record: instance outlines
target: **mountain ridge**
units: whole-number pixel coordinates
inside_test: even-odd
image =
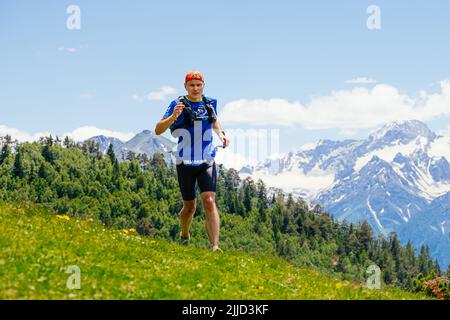
[[[104,154],[112,142],[113,146],[113,149],[120,162],[121,161],[126,158],[129,151],[133,152],[136,154],[146,154],[150,157],[157,153],[162,153],[165,159],[168,163],[172,163],[171,151],[176,144],[172,141],[162,136],[159,136],[150,130],[145,129],[127,141],[123,141],[119,139],[111,137],[106,137],[102,135],[92,137],[86,140],[96,141],[99,145],[99,150]]]
[[[368,221],[377,234],[386,235],[390,232],[398,232],[404,244],[408,239],[417,244],[428,244],[445,268],[450,262],[450,240],[445,238],[438,240],[432,233],[439,231],[438,226],[450,224],[450,218],[444,215],[427,215],[428,212],[438,209],[434,201],[450,192],[450,165],[443,148],[450,145],[449,138],[435,134],[424,122],[415,120],[389,122],[377,130],[372,131],[366,139],[357,140],[349,139],[338,141],[323,139],[305,149],[299,148],[274,159],[267,159],[254,166],[246,166],[239,171],[242,177],[250,176],[260,178],[270,186],[280,188],[287,193],[306,198],[309,203],[321,205],[338,219],[353,222]],[[427,221],[435,218],[420,234],[411,229],[420,223],[408,223],[412,221]]]

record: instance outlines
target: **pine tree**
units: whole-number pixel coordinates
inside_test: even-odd
[[[2,165],[6,159],[10,156],[11,152],[11,149],[8,144],[4,144],[1,151],[0,156],[0,165]]]
[[[226,174],[225,179],[225,187],[227,192],[234,193],[237,191],[240,184],[241,180],[238,173],[235,169],[229,169]]]
[[[246,212],[249,213],[252,209],[251,196],[250,192],[248,188],[244,188],[244,197],[243,201]]]
[[[258,199],[260,200],[264,200],[262,201],[267,202],[267,191],[266,187],[264,183],[261,179],[258,179],[257,186],[257,191]]]
[[[107,153],[108,156],[112,164],[113,164],[114,166],[117,161],[117,159],[113,148],[113,144],[111,143],[108,148]]]
[[[63,146],[66,148],[72,148],[76,146],[75,142],[67,136],[66,136],[63,141]]]
[[[275,193],[272,194],[271,205],[273,205],[277,202],[276,201]]]
[[[360,243],[357,236],[357,231],[352,222],[350,225],[349,233],[346,242],[347,249],[347,253],[355,253],[359,252],[360,248]]]
[[[384,264],[385,265],[383,271],[383,279],[386,284],[391,284],[395,282],[396,282],[396,274],[394,268],[395,270],[395,263],[393,260],[391,255],[386,255],[386,260]]]
[[[390,243],[390,249],[395,265],[395,269],[396,273],[398,273],[400,269],[400,248],[401,246],[396,233],[394,231],[392,234],[391,232]]]
[[[92,140],[88,140],[84,142],[83,143],[81,148],[84,153],[94,158],[100,159],[101,158],[101,154],[99,149],[99,145],[96,141]]]
[[[151,210],[148,204],[145,204],[141,206],[140,207],[138,210],[137,217],[139,220],[148,218],[150,216]]]
[[[267,190],[264,183],[260,178],[257,183],[257,205],[259,216],[261,220],[262,221],[266,221],[267,217],[267,213],[266,211],[268,207],[267,198]]]
[[[418,259],[418,264],[419,272],[423,274],[422,275],[426,277],[431,273],[432,269],[432,263],[430,255],[428,246],[424,245],[422,245],[420,249],[420,253]]]
[[[321,214],[325,213],[323,208],[318,204],[316,204],[313,208],[313,210],[312,211],[317,214]]]
[[[405,248],[406,252],[406,264],[410,266],[411,266],[412,269],[416,264],[416,261],[415,250],[411,242],[411,241],[408,240],[408,241]]]
[[[132,160],[129,162],[128,171],[127,177],[131,179],[135,179],[138,175],[140,172],[140,166],[138,161],[136,160]]]
[[[17,151],[15,157],[14,165],[12,173],[14,177],[21,178],[25,177],[24,176],[24,170],[22,160],[22,153],[20,149],[18,150]]]
[[[146,153],[142,153],[144,154],[139,154],[138,159],[139,162],[143,170],[146,170],[148,168],[149,160],[149,159]]]
[[[292,194],[290,193],[289,192],[288,197],[286,201],[286,207],[289,209],[293,209],[294,205],[295,205]]]
[[[361,246],[364,250],[368,251],[370,247],[370,243],[372,242],[373,238],[373,233],[371,228],[369,224],[366,220],[364,220],[359,230],[358,235],[359,241]]]
[[[112,180],[114,184],[117,189],[120,189],[120,179],[121,175],[119,162],[116,158],[115,161],[113,164]]]
[[[46,178],[48,174],[46,169],[44,163],[41,163],[38,173],[38,176],[43,179],[45,179]]]
[[[136,189],[138,190],[144,188],[145,188],[146,184],[145,176],[141,174],[136,178]]]
[[[241,201],[242,199],[246,212],[249,213],[252,209],[252,200],[256,195],[256,187],[253,181],[250,177],[249,177],[245,179],[243,183],[241,192],[242,196]]]
[[[126,160],[131,161],[136,159],[136,153],[130,150],[127,152],[126,159]]]
[[[436,258],[433,263],[433,268],[437,276],[440,276],[442,273],[439,263],[437,258]]]
[[[161,184],[166,182],[168,177],[168,173],[169,169],[167,164],[162,153],[155,153],[152,158],[150,162],[150,167],[153,171],[154,175],[158,182],[158,188],[160,188]]]
[[[12,138],[11,136],[7,134],[8,135],[3,136],[5,137],[0,137],[0,141],[2,144],[11,145],[13,144]]]
[[[42,155],[47,162],[54,163],[54,162],[57,158],[57,155],[53,147],[54,143],[54,141],[51,135],[49,137],[43,138],[42,142],[44,146],[42,150]]]
[[[54,146],[53,145],[54,141],[52,136],[50,134],[47,138],[47,136],[43,137],[40,137],[39,140],[39,144],[44,145]]]

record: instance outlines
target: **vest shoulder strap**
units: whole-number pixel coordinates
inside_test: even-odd
[[[202,94],[202,99],[205,104],[212,104],[213,99],[209,97],[207,97],[203,95]]]
[[[214,122],[217,120],[217,116],[213,107],[212,103],[213,99],[205,96],[203,94],[202,99],[204,103],[208,114],[208,118],[209,122],[213,123]]]

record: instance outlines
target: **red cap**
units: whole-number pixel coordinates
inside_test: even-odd
[[[187,73],[185,79],[185,83],[186,83],[191,80],[199,80],[203,82],[204,82],[204,80],[203,76],[200,72],[196,71],[191,71]]]

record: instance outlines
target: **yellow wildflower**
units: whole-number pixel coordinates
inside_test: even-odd
[[[56,219],[63,221],[67,221],[71,219],[70,218],[68,215],[56,215]]]
[[[337,290],[338,289],[342,288],[343,285],[342,282],[337,282],[336,285]]]
[[[132,228],[128,229],[123,229],[122,231],[125,235],[132,234],[136,233],[136,229],[135,228]]]

